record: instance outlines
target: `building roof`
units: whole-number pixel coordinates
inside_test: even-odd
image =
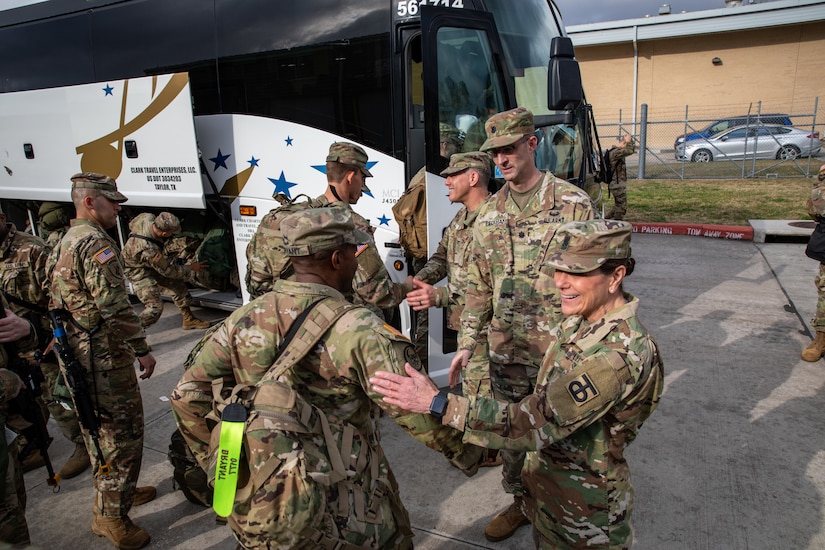
[[[782,26],[820,21],[825,21],[825,0],[776,0],[776,1],[692,12],[570,26],[567,31],[575,46],[603,45],[608,44],[671,38]]]

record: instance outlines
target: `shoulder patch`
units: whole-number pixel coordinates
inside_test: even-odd
[[[386,330],[393,335],[404,340],[409,341],[409,339],[396,329],[390,325],[388,324],[384,324],[383,326],[385,330]]]
[[[621,356],[616,352],[586,358],[576,369],[551,381],[547,387],[547,398],[556,415],[559,425],[564,426],[572,424],[592,414],[598,414],[611,408],[624,392],[627,368]]]
[[[357,257],[365,251],[369,247],[369,243],[365,243],[358,246],[356,250],[355,255]]]
[[[101,264],[105,264],[115,258],[115,252],[109,245],[95,254],[94,257],[97,262]]]

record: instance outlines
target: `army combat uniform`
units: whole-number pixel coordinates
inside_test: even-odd
[[[132,505],[142,459],[144,428],[143,408],[135,371],[135,357],[147,355],[149,351],[143,328],[129,301],[124,285],[123,269],[116,244],[100,226],[86,219],[75,219],[53,256],[56,260],[51,283],[53,305],[66,310],[72,321],[65,324],[70,344],[76,357],[86,371],[86,386],[95,390],[91,397],[100,421],[100,443],[105,459],[111,469],[109,474],[101,474],[91,435],[84,429],[83,434],[95,468],[94,481],[96,491],[95,508],[103,517],[126,517]]]
[[[6,345],[0,343],[0,496],[0,543],[19,545],[31,544],[25,515],[26,497],[22,468],[18,458],[18,443],[16,439],[9,441],[9,431],[6,425],[9,403],[18,392],[21,382],[20,378],[13,372],[6,369],[9,365],[9,355]],[[20,340],[14,344],[18,351],[35,349],[37,345],[36,335],[32,329],[28,339]],[[9,304],[0,296],[0,307],[8,308]]]
[[[47,264],[51,248],[39,238],[17,230],[14,224],[8,223],[8,236],[0,245],[0,257],[2,261],[2,272],[0,272],[0,285],[5,296],[9,301],[10,309],[17,315],[37,323],[37,330],[40,341],[38,347],[41,352],[45,349],[51,334],[51,327],[46,314],[49,306],[48,290],[50,285],[47,275]],[[74,411],[68,410],[54,400],[51,393],[60,370],[56,359],[52,353],[44,357],[40,365],[46,380],[43,386],[43,397],[49,411],[54,418],[64,436],[75,444],[85,448],[79,424]],[[34,349],[25,359],[34,360]],[[79,473],[87,466],[72,468]],[[61,472],[61,477],[73,477],[65,472]]]
[[[157,322],[163,313],[163,303],[161,295],[161,288],[171,291],[174,304],[181,310],[185,328],[208,328],[209,323],[195,318],[190,309],[192,299],[185,281],[189,279],[193,269],[188,265],[172,265],[163,254],[163,241],[152,232],[152,227],[158,224],[155,216],[149,213],[141,213],[130,224],[130,235],[124,246],[122,254],[125,267],[125,275],[133,285],[136,295],[145,307],[139,316],[142,327],[147,327]],[[158,216],[164,229],[175,233],[181,229],[176,217],[165,211]]]
[[[397,483],[381,448],[377,421],[382,410],[414,438],[441,452],[463,470],[473,470],[481,455],[482,449],[461,444],[459,434],[427,415],[412,414],[389,405],[370,386],[368,380],[377,369],[403,373],[404,362],[420,367],[410,342],[365,308],[356,306],[343,314],[321,338],[319,344],[281,377],[307,401],[323,410],[331,423],[352,424],[362,444],[370,444],[380,463],[363,466],[364,476],[356,485],[363,488],[381,485],[377,480],[384,477],[387,485],[370,507],[379,510],[372,521],[358,515],[358,502],[363,503],[363,493],[353,493],[356,514],[336,515],[337,530],[346,542],[371,548],[411,548],[408,514],[401,503]],[[234,312],[204,345],[172,394],[172,406],[181,431],[202,467],[208,467],[210,428],[204,417],[213,407],[212,381],[224,379],[224,387],[258,382],[272,365],[286,333],[297,316],[322,298],[338,304],[347,301],[342,293],[324,284],[281,280],[275,282],[274,289]],[[283,222],[307,218],[305,227],[318,227],[326,207],[293,214]],[[286,529],[277,522],[288,523],[289,518],[277,519],[264,501],[260,501],[260,522],[272,524],[272,530]],[[240,524],[235,534],[246,547],[269,547],[269,540],[250,540]],[[307,543],[294,532],[295,542],[290,547],[303,548]],[[342,205],[335,210],[350,212]],[[247,517],[255,517],[254,508]],[[354,463],[345,467],[356,469]]]
[[[622,147],[615,147],[611,148],[608,154],[611,170],[613,176],[611,180],[608,184],[608,191],[613,196],[614,202],[614,206],[609,212],[604,215],[606,219],[622,220],[627,211],[627,172],[625,158],[635,153],[635,142],[631,140],[623,142],[627,144]]]
[[[631,520],[633,493],[624,450],[635,438],[640,427],[658,405],[664,383],[664,367],[655,342],[636,317],[639,300],[624,292],[622,303],[599,318],[590,320],[581,315],[571,315],[550,331],[549,346],[538,374],[535,393],[514,404],[477,397],[461,398],[450,396],[444,422],[465,432],[465,442],[528,452],[523,474],[527,515],[533,523],[537,546],[544,549],[573,548],[627,549],[632,541]],[[624,222],[596,221],[568,223],[559,229],[548,261],[559,270],[583,275],[597,269],[609,259],[630,258],[630,225]]]
[[[814,281],[817,291],[817,305],[815,315],[811,322],[816,334],[814,339],[811,343],[802,353],[802,359],[811,362],[818,361],[825,351],[825,263],[820,263],[818,271]],[[811,194],[807,202],[808,214],[820,224],[825,216],[825,165],[821,166],[814,182]]]
[[[550,341],[550,332],[562,319],[560,298],[553,280],[553,269],[545,265],[549,243],[557,228],[566,221],[592,219],[595,214],[589,196],[571,184],[557,178],[549,172],[544,172],[538,190],[522,211],[510,196],[509,183],[479,208],[473,229],[473,251],[467,274],[465,306],[460,317],[459,349],[472,351],[481,341],[481,328],[489,327],[487,332],[492,386],[496,398],[517,402],[532,393],[539,366]],[[504,452],[503,487],[514,495],[521,495],[520,476],[522,457]]]

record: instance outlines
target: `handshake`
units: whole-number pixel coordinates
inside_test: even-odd
[[[439,299],[439,291],[440,289],[424,282],[420,279],[409,275],[403,284],[407,291],[406,299],[409,305],[416,311],[422,311],[432,307],[440,307]]]

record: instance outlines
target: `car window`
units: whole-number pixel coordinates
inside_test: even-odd
[[[741,139],[745,138],[747,130],[746,128],[740,128],[731,131],[724,136],[726,138],[729,140],[732,139]]]

